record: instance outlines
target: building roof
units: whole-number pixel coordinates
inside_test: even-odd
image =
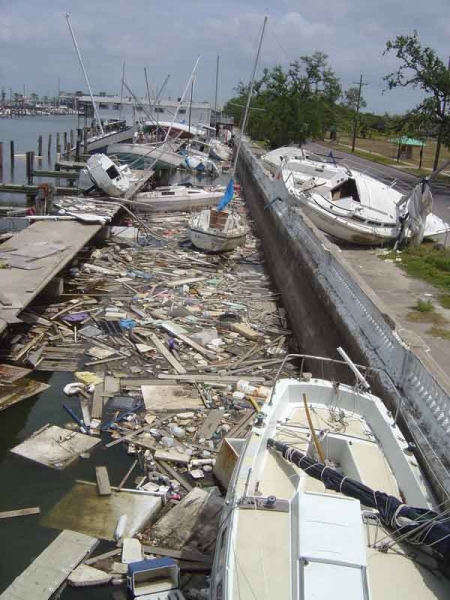
[[[390,139],[389,142],[395,144],[399,145],[412,146],[419,146],[421,147],[426,145],[424,141],[404,136],[401,136],[401,137]]]

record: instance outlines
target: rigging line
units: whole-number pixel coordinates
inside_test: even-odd
[[[274,40],[279,46],[286,60],[290,62],[292,60],[289,56],[278,38],[278,36],[276,35],[274,27],[273,28],[270,24],[269,28],[268,28]]]

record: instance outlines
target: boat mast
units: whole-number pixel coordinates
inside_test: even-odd
[[[235,160],[232,173],[232,178],[234,175],[236,170],[238,159],[240,152],[247,122],[251,99],[254,85],[254,81],[255,77],[260,54],[261,49],[266,26],[268,17],[265,15],[261,35],[252,74],[246,105],[245,109],[237,151],[235,156]]]
[[[74,44],[83,73],[89,92],[93,106],[95,115],[97,121],[102,135],[104,135],[104,131],[93,95],[92,91],[85,68],[83,62],[79,48],[73,31],[70,22],[68,13],[66,13],[65,17],[67,21],[68,27]]]
[[[193,93],[195,77],[192,78],[191,87],[190,98],[189,109],[188,128],[188,134],[190,138],[191,128],[191,117],[192,111]]]
[[[123,104],[123,93],[125,74],[125,62],[123,62],[122,74],[121,87],[120,106],[119,114],[119,118],[120,120],[122,116]]]
[[[144,67],[144,71],[146,84],[148,101],[149,107],[151,106],[151,100],[150,96],[148,80],[147,71],[147,67]]]
[[[182,103],[183,102],[192,80],[195,76],[196,70],[201,57],[198,56],[191,74],[185,89],[181,97],[171,123],[167,131],[163,142],[166,142],[170,134],[172,128],[178,115],[179,110]]]
[[[218,88],[219,67],[219,54],[217,57],[216,71],[216,75],[215,96],[214,111],[215,117],[214,121],[216,133],[215,137],[216,136],[217,138],[217,108]]]

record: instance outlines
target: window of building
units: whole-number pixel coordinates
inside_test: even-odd
[[[186,109],[184,109],[180,108],[178,112],[178,114],[186,114]]]
[[[143,111],[143,107],[141,106],[136,106],[136,110],[139,112],[142,112]]]
[[[155,107],[154,112],[157,113],[164,113],[164,108],[159,107]]]
[[[109,108],[109,104],[105,103],[99,103],[99,108],[102,109],[107,109]]]
[[[121,105],[119,104],[121,103],[117,103],[113,104],[113,109],[116,110],[120,110]]]

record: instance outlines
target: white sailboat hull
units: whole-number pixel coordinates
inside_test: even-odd
[[[246,235],[244,232],[236,235],[228,235],[217,232],[207,232],[197,229],[190,228],[189,229],[191,242],[198,248],[202,250],[217,253],[231,251],[245,243]]]
[[[213,207],[220,201],[224,191],[224,187],[219,187],[208,190],[184,187],[185,186],[174,186],[143,193],[137,195],[136,199],[139,203],[138,207],[140,212],[162,212],[179,211],[186,212]]]

